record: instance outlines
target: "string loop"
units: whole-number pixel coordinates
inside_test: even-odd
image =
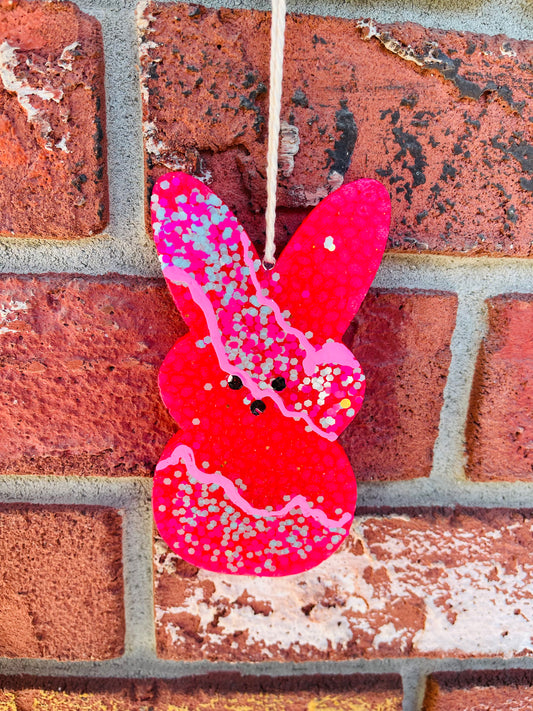
[[[263,265],[265,269],[271,269],[275,264],[275,233],[278,162],[283,66],[285,34],[286,4],[285,0],[272,0],[271,39],[270,74],[268,137],[267,162],[267,193],[266,222],[266,239]]]

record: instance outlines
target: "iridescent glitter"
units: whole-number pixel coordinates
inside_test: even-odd
[[[315,209],[294,237],[275,269],[265,273],[246,234],[226,205],[204,185],[190,176],[173,172],[159,179],[152,196],[152,218],[155,240],[166,280],[192,332],[170,352],[161,370],[160,385],[164,402],[183,429],[168,445],[157,468],[154,490],[154,510],[159,530],[169,545],[187,560],[210,570],[282,576],[312,567],[332,553],[347,534],[355,505],[355,483],[342,448],[332,442],[353,418],[363,402],[365,378],[354,355],[337,341],[365,294],[380,261],[388,230],[389,202],[385,189],[374,181],[360,181],[340,189]],[[341,297],[329,319],[332,337],[324,337],[324,327],[317,327],[316,316],[331,299],[330,294]],[[324,276],[322,299],[317,303],[316,280]],[[307,456],[303,468],[295,462],[299,455]],[[345,259],[358,257],[357,265],[346,264]],[[194,305],[180,286],[188,289]]]

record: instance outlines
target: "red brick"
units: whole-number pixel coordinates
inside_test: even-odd
[[[1,0],[0,9],[0,234],[22,237],[65,239],[85,237],[102,230],[108,221],[103,45],[100,25],[97,20],[81,12],[71,2],[46,2],[19,0]]]
[[[342,444],[348,454],[358,480],[387,479],[405,479],[429,475],[432,464],[434,443],[437,436],[444,391],[451,356],[450,343],[455,323],[457,300],[455,295],[441,292],[428,292],[372,290],[367,296],[345,340],[361,363],[367,379],[367,387],[364,405],[354,421],[341,437]]]
[[[303,574],[281,578],[259,578],[208,573],[184,563],[158,539],[155,548],[155,597],[158,653],[161,657],[179,660],[202,659],[233,661],[301,661],[388,657],[431,656],[437,657],[516,656],[533,653],[529,623],[533,617],[532,520],[530,512],[491,510],[430,510],[414,511],[403,510],[393,513],[360,513],[344,546],[320,566]]]
[[[134,681],[91,679],[54,679],[10,678],[0,679],[0,708],[4,711],[16,711],[24,709],[36,709],[43,711],[144,711],[149,708],[155,711],[242,711],[254,709],[265,711],[332,711],[336,709],[347,711],[401,711],[402,705],[401,683],[398,676],[388,675],[379,676],[369,675],[278,677],[242,677],[237,674],[215,674],[172,682],[153,680]]]
[[[285,174],[279,177],[279,244],[286,240],[307,210],[336,185],[361,177],[380,178],[392,193],[393,209],[390,247],[395,250],[429,250],[437,253],[530,255],[533,220],[533,167],[530,140],[532,42],[426,28],[412,24],[375,25],[369,22],[290,14],[287,21],[282,121],[297,128],[301,145],[291,168],[290,150],[281,157]],[[212,187],[238,215],[253,240],[260,240],[264,233],[266,124],[269,51],[269,14],[254,11],[205,9],[199,6],[151,2],[139,20],[148,187],[157,176],[170,169],[182,169],[207,177]]]
[[[157,376],[161,362],[179,336],[187,332],[161,280],[113,276],[95,278],[66,275],[3,276],[0,281],[0,406],[3,435],[0,441],[0,472],[21,474],[140,475],[151,474],[165,444],[177,427],[165,410],[158,393]]]
[[[443,673],[432,675],[428,682],[423,711],[481,711],[492,709],[499,711],[530,711],[533,706],[533,688],[531,672],[523,670],[506,670],[498,672]]]
[[[510,294],[487,300],[489,319],[488,333],[481,346],[473,386],[467,428],[468,467],[466,472],[470,478],[477,480],[505,480],[512,481],[533,479],[533,295]]]
[[[15,657],[41,657],[65,660],[88,659],[104,659],[120,655],[123,651],[124,625],[122,565],[121,558],[121,519],[117,512],[106,508],[15,505],[1,505],[0,510],[0,558],[2,562],[2,575],[0,579],[0,656]]]

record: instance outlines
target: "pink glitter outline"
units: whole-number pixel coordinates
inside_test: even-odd
[[[157,472],[173,465],[184,463],[188,474],[203,484],[209,485],[214,484],[220,485],[231,502],[251,516],[262,517],[282,518],[294,508],[298,506],[304,516],[313,518],[326,528],[332,529],[341,528],[354,517],[347,511],[337,520],[329,519],[322,510],[312,508],[303,495],[295,495],[282,509],[275,511],[255,508],[242,496],[231,480],[221,474],[208,474],[200,470],[196,465],[194,451],[187,445],[181,444],[176,447],[168,458],[160,461],[156,467]]]

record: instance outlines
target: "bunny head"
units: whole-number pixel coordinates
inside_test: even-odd
[[[163,400],[182,429],[169,443],[157,468],[154,486],[154,511],[160,532],[175,551],[191,562],[211,570],[281,576],[310,568],[332,553],[347,534],[355,506],[355,479],[343,450],[334,440],[353,418],[363,402],[365,379],[357,360],[339,340],[361,302],[380,263],[388,231],[390,201],[383,186],[366,179],[343,187],[322,202],[299,228],[273,271],[264,270],[247,235],[230,210],[204,185],[187,174],[174,173],[163,176],[154,187],[151,206],[154,236],[164,275],[191,332],[176,344],[162,366],[159,383]]]

